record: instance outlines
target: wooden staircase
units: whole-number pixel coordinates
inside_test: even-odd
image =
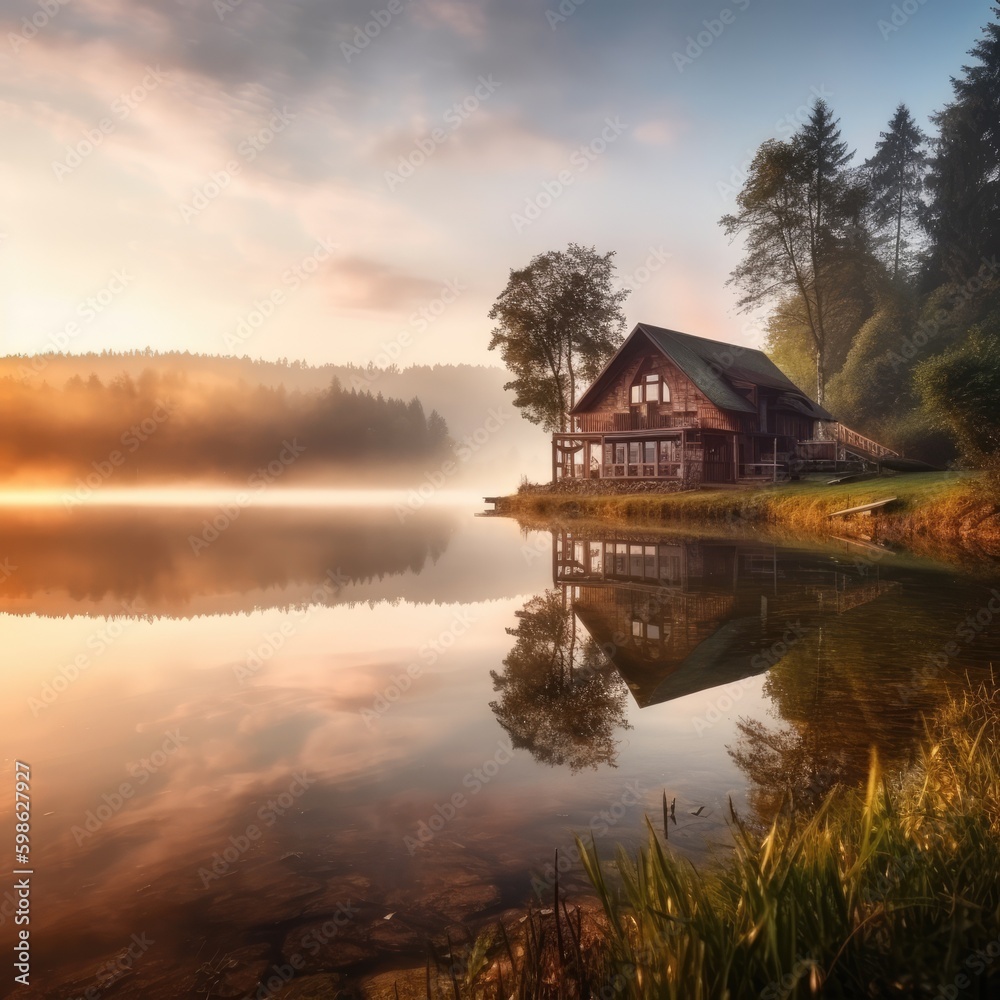
[[[848,461],[850,456],[860,459],[866,463],[872,462],[877,463],[886,457],[900,457],[898,453],[876,441],[861,434],[837,422],[836,429],[837,461]]]

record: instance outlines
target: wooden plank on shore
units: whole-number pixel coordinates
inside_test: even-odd
[[[853,472],[839,475],[835,478],[828,481],[827,485],[835,485],[851,483],[875,478],[879,477],[877,472]]]
[[[874,511],[883,509],[889,505],[897,501],[899,497],[892,497],[883,500],[875,501],[871,503],[845,509],[828,514],[829,518],[858,513],[869,513]]]

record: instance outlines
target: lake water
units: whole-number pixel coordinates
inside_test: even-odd
[[[752,821],[764,821],[778,809],[815,802],[835,783],[861,781],[873,747],[889,765],[907,761],[946,685],[967,673],[984,677],[1000,651],[1000,581],[843,546],[809,550],[750,540],[651,535],[614,529],[524,533],[512,520],[473,517],[472,507],[273,505],[219,520],[214,506],[7,507],[0,518],[0,601],[5,641],[3,830],[12,831],[15,759],[31,767],[31,986],[22,997],[250,996],[294,958],[297,974],[411,968],[465,925],[551,895],[554,851],[560,849],[570,892],[587,889],[574,859],[574,834],[593,835],[604,855],[644,839],[643,815],[662,827],[662,796],[676,803],[669,843],[696,862],[725,847],[729,803]],[[5,934],[13,932],[13,877],[0,890]]]

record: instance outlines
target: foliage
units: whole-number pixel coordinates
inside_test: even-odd
[[[490,310],[489,318],[496,323],[488,349],[500,349],[504,363],[515,377],[504,387],[515,392],[514,404],[522,410],[525,418],[549,431],[567,429],[567,417],[580,389],[595,378],[623,340],[625,319],[621,306],[630,292],[614,289],[614,251],[601,255],[594,249],[570,243],[566,251],[552,251],[538,255],[523,269],[511,271],[507,285]]]
[[[915,374],[915,383],[925,405],[938,422],[954,433],[968,461],[1000,474],[1000,339],[1000,314],[994,314],[987,323],[973,327],[965,341],[942,354],[919,365]]]
[[[732,273],[729,281],[743,290],[739,308],[749,310],[778,299],[785,322],[792,321],[808,334],[809,349],[815,361],[816,398],[822,403],[831,358],[836,354],[838,341],[848,340],[865,315],[854,306],[861,283],[855,280],[873,267],[874,259],[862,223],[866,192],[845,169],[851,158],[829,106],[821,98],[815,102],[808,120],[789,142],[770,140],[762,145],[752,163],[747,181],[737,199],[738,211],[720,220],[729,237],[745,237],[745,257]],[[853,323],[845,320],[845,315],[853,315]]]
[[[974,59],[952,82],[953,100],[931,118],[937,132],[928,139],[901,102],[863,166],[855,171],[832,114],[822,101],[816,102],[809,120],[789,142],[765,141],[760,147],[738,199],[738,210],[720,221],[728,234],[745,238],[744,257],[729,279],[742,290],[741,309],[769,307],[765,348],[798,385],[807,385],[807,356],[814,362],[817,398],[847,424],[915,457],[940,464],[957,454],[956,435],[963,435],[967,461],[990,466],[990,451],[970,445],[960,417],[949,419],[940,406],[931,413],[928,391],[918,392],[914,380],[919,365],[952,352],[1000,305],[1000,34],[1000,6],[993,6],[994,17],[970,52]],[[978,364],[992,364],[992,355],[978,351]],[[990,377],[979,367],[976,384]]]
[[[640,524],[685,531],[693,524],[727,533],[734,528],[774,532],[786,543],[790,533],[828,539],[831,531],[830,513],[844,508],[896,497],[899,505],[878,518],[880,539],[888,543],[950,561],[983,561],[996,572],[990,552],[1000,552],[1000,525],[995,520],[996,503],[976,489],[983,477],[976,473],[931,473],[888,475],[862,482],[828,486],[826,479],[785,483],[773,488],[756,487],[730,491],[702,489],[670,494],[636,494],[624,496],[575,496],[522,493],[504,499],[505,512],[537,526],[539,521],[571,520],[574,526],[587,519],[615,523]]]
[[[950,699],[930,725],[914,765],[889,773],[873,758],[865,785],[833,790],[810,817],[782,814],[763,832],[755,832],[731,809],[732,855],[701,871],[674,853],[649,822],[648,844],[633,856],[618,848],[614,883],[593,844],[577,846],[604,912],[595,935],[561,903],[559,888],[547,924],[535,913],[513,947],[506,925],[485,934],[471,951],[463,982],[454,981],[455,997],[582,998],[608,991],[627,1000],[726,1000],[736,998],[874,997],[993,996],[1000,982],[996,929],[1000,920],[1000,698],[991,679]]]
[[[914,403],[909,367],[896,359],[916,323],[917,305],[914,295],[903,289],[886,297],[881,306],[860,328],[841,369],[830,381],[828,403],[842,419],[851,426],[869,427],[882,418],[912,407]]]
[[[874,155],[864,163],[870,193],[872,220],[877,231],[888,232],[892,278],[912,270],[914,259],[912,247],[919,220],[926,206],[921,197],[926,169],[925,136],[916,124],[906,105],[901,103],[897,108],[887,130],[882,132]]]
[[[505,660],[503,674],[491,671],[494,688],[502,697],[489,705],[516,748],[527,748],[539,763],[568,766],[573,772],[606,764],[614,767],[617,754],[616,732],[631,729],[626,716],[627,687],[592,638],[583,632],[572,610],[565,606],[561,591],[550,590],[529,600],[517,615],[520,624],[507,632],[518,640]]]
[[[931,242],[931,276],[960,283],[977,271],[983,261],[991,261],[1000,255],[1000,130],[996,127],[1000,117],[1000,22],[995,21],[985,26],[983,35],[970,52],[977,62],[963,68],[963,75],[952,79],[953,100],[931,119],[938,129],[927,182],[931,198],[925,222]],[[993,6],[994,16],[1000,16],[1000,6]]]
[[[345,390],[336,379],[323,391],[301,392],[237,382],[193,381],[177,371],[162,373],[148,371],[135,378],[124,374],[105,382],[93,374],[86,380],[75,374],[61,388],[9,378],[0,379],[0,422],[19,431],[0,442],[0,463],[21,481],[62,481],[99,474],[104,479],[128,466],[127,486],[134,484],[139,466],[143,481],[247,478],[278,461],[283,478],[294,463],[294,476],[306,471],[367,464],[397,472],[416,463],[446,458],[451,446],[445,422],[434,410],[427,416],[419,400],[402,401],[365,391]]]
[[[785,297],[779,302],[765,322],[764,350],[781,370],[796,385],[811,394],[816,383],[815,358],[810,331],[795,314],[793,302]]]

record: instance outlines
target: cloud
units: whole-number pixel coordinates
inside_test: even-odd
[[[673,141],[677,134],[677,128],[674,123],[662,118],[642,122],[635,127],[633,131],[634,138],[641,143],[653,145],[665,145]]]
[[[441,282],[404,272],[391,265],[373,259],[357,256],[347,256],[335,261],[331,266],[329,279],[337,304],[343,308],[386,312],[404,309],[419,301],[427,299],[439,293]]]
[[[367,152],[367,159],[379,169],[397,171],[402,160],[420,163],[420,170],[445,163],[492,173],[523,168],[526,163],[549,170],[564,167],[569,148],[517,112],[480,107],[465,117],[451,109],[443,109],[443,113],[433,118],[415,114],[405,125],[391,127],[373,138]],[[436,130],[443,138],[435,144],[430,155],[422,154],[421,143],[425,146]]]
[[[484,4],[478,7],[466,0],[423,0],[418,9],[418,16],[431,23],[443,24],[457,34],[467,39],[482,41],[487,37],[488,19]]]

